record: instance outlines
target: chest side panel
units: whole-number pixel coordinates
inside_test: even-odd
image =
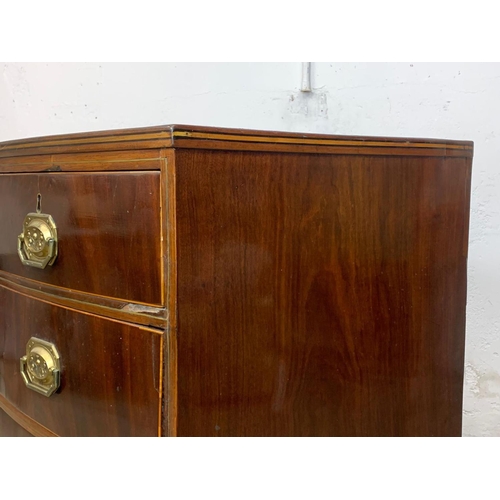
[[[178,435],[215,435],[445,436],[461,434],[461,425],[470,167],[470,158],[364,156],[193,151],[185,150],[176,153],[178,298]]]

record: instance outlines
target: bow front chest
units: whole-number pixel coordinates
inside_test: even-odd
[[[180,126],[162,127],[55,136],[0,143],[0,436],[458,436],[461,432],[469,205],[472,143],[464,141],[349,137]]]

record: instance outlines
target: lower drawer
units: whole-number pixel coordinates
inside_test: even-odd
[[[0,409],[0,436],[5,437],[31,437],[31,434],[9,417],[5,412]]]
[[[160,407],[161,403],[162,336],[160,331],[118,322],[44,303],[7,290],[0,287],[0,354],[0,392],[14,409],[33,421],[35,432],[37,423],[60,436],[157,436],[159,432]],[[60,387],[55,393],[47,397],[27,387],[20,370],[20,358],[26,355],[26,346],[31,337],[52,343],[56,348],[60,358]]]

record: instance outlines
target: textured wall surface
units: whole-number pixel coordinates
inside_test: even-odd
[[[473,140],[475,145],[469,258],[466,367],[463,434],[471,436],[500,436],[500,85],[500,64],[376,63],[313,63],[312,74],[313,93],[300,93],[301,63],[186,64],[170,63],[119,64],[111,63],[0,63],[0,141],[40,135],[177,123],[250,128],[363,135],[378,135]]]

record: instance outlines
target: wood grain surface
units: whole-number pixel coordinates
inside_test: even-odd
[[[459,436],[461,432],[470,179],[473,145],[471,141],[343,136],[175,125],[23,139],[0,143],[0,435],[133,436]],[[26,213],[35,211],[37,193],[42,194],[42,213],[51,213],[58,227],[59,255],[53,267],[40,270],[22,266],[17,255],[17,240]],[[62,387],[48,399],[26,388],[19,373],[19,360],[31,335],[55,343],[63,358]]]
[[[457,436],[461,433],[470,165],[466,158],[335,156],[181,150],[176,153],[178,314],[178,435],[200,436]]]
[[[52,154],[8,157],[0,158],[0,173],[59,172],[86,172],[160,170],[160,149],[150,149],[148,150],[89,152],[82,152],[74,154]]]
[[[177,268],[176,205],[176,177],[175,150],[168,149],[163,152],[162,168],[161,172],[162,178],[162,240],[164,244],[163,276],[166,285],[165,294],[165,305],[168,320],[165,331],[164,354],[164,380],[163,387],[164,393],[162,415],[162,435],[173,437],[177,435],[177,420],[178,416],[177,399],[177,338],[178,334],[177,325]]]
[[[161,305],[163,300],[160,267],[161,254],[160,229],[160,172],[129,172],[125,173],[57,173],[0,175],[0,198],[3,209],[0,219],[0,269],[29,279],[79,291],[153,305]],[[57,259],[53,265],[42,270],[22,265],[17,252],[17,237],[22,231],[22,225],[26,214],[35,211],[38,192],[42,195],[42,213],[51,214],[58,228],[59,249]]]
[[[50,305],[23,296],[0,287],[0,306],[3,312],[0,318],[0,392],[15,408],[59,436],[157,436],[159,432],[158,410],[161,403],[161,382],[162,370],[161,361],[162,339],[161,331],[116,322]],[[20,373],[19,360],[26,353],[26,344],[32,336],[54,343],[59,351],[62,365],[61,386],[57,393],[48,398],[26,388]]]
[[[76,291],[68,288],[58,287],[5,272],[0,269],[0,286],[23,294],[51,304],[57,305],[127,322],[164,329],[167,325],[167,311],[163,308],[145,305]]]
[[[2,158],[12,158],[36,155],[68,154],[113,151],[131,151],[172,147],[179,148],[201,147],[206,149],[223,148],[239,150],[252,149],[283,149],[293,152],[305,152],[304,147],[315,147],[317,153],[326,154],[332,152],[329,148],[334,147],[358,150],[371,147],[373,154],[402,154],[418,156],[428,154],[439,156],[455,155],[472,157],[473,142],[451,140],[404,138],[349,136],[318,134],[264,131],[183,125],[162,125],[162,126],[80,133],[22,139],[0,143],[0,172],[4,171]],[[11,165],[8,160],[5,165]],[[387,150],[385,153],[378,150]]]
[[[44,437],[58,437],[58,435],[39,423],[39,422],[35,420],[21,411],[15,406],[4,396],[0,393],[0,410],[4,411],[6,415],[10,417],[12,421],[25,430],[29,436]],[[0,431],[0,436],[4,435]]]
[[[32,435],[23,427],[18,424],[0,408],[0,437],[32,437]]]

